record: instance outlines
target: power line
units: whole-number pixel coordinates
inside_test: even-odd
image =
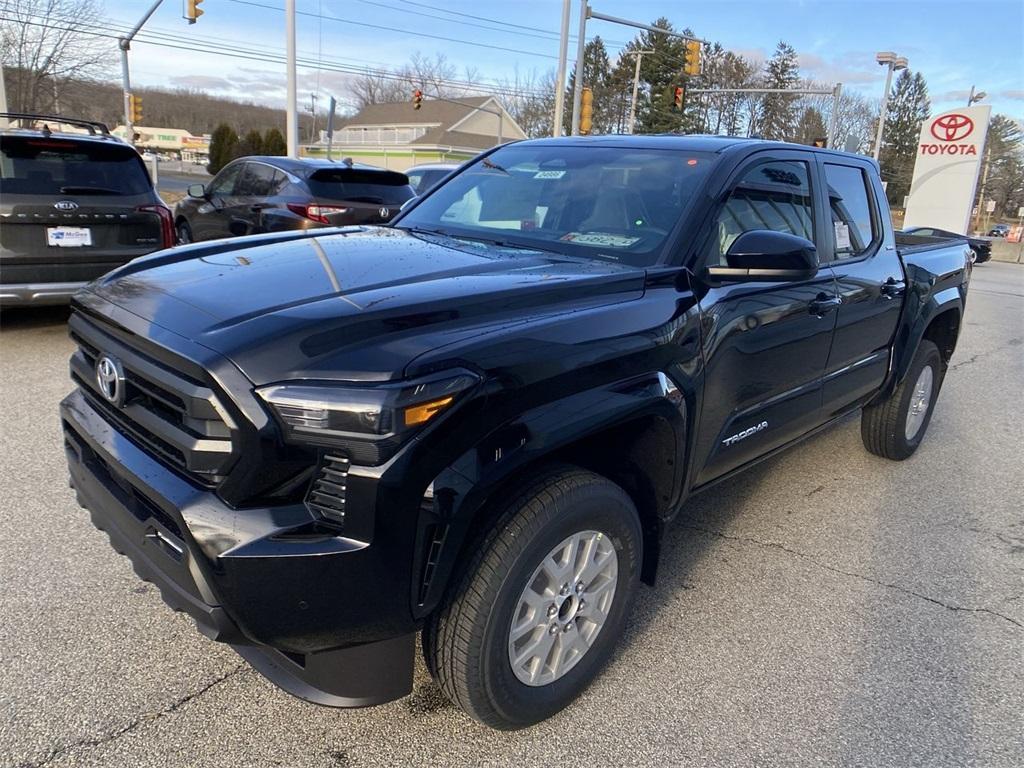
[[[169,33],[158,33],[142,30],[136,39],[135,43],[261,62],[285,63],[284,55],[280,53],[268,53],[267,49],[246,47],[242,45],[224,45],[224,41],[208,40],[191,35],[185,36]],[[327,59],[318,61],[307,56],[298,59],[305,68],[355,75],[375,77],[396,82],[408,82],[408,76],[389,70],[349,65]],[[65,26],[0,17],[7,20],[44,28],[65,31],[74,31],[96,37],[118,39],[119,34],[110,34],[125,31],[125,26],[105,20],[102,24],[84,25],[77,20],[64,19]],[[544,96],[542,91],[517,89],[497,83],[475,83],[444,78],[438,82],[443,87],[491,95],[512,96]]]
[[[496,50],[550,59],[557,59],[557,56],[538,52],[493,45],[426,33],[421,31],[417,31],[362,22],[328,15],[321,16],[326,20],[391,32],[398,32],[431,39],[492,50]],[[284,12],[282,8],[261,3],[250,0],[229,0],[229,2],[280,12]],[[317,18],[322,15],[307,11],[298,11],[297,15]]]

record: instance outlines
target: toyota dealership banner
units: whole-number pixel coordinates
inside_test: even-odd
[[[923,121],[917,149],[917,155],[903,227],[926,226],[965,234],[968,230],[981,166],[991,107],[986,105],[954,109]]]

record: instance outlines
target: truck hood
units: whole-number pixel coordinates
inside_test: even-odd
[[[644,270],[613,263],[576,260],[554,254],[379,227],[364,227],[220,241],[170,249],[135,261],[92,284],[89,291],[162,328],[195,341],[231,359],[255,385],[290,379],[374,381],[403,377],[417,357],[442,346],[514,324],[639,297],[643,293]]]

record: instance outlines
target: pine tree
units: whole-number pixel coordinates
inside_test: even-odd
[[[1014,216],[1020,206],[1024,204],[1024,137],[1019,123],[1006,115],[996,114],[992,119],[989,125],[983,158],[988,165],[988,174],[985,196],[987,200],[995,200],[997,205],[996,210],[997,215]],[[979,184],[978,196],[982,193]]]
[[[216,174],[228,163],[235,158],[238,147],[239,139],[237,134],[233,128],[225,123],[220,123],[212,133],[210,146],[208,172],[212,175]]]
[[[891,204],[901,207],[905,197],[909,192],[917,152],[921,123],[930,116],[930,104],[926,82],[920,73],[913,73],[905,69],[900,72],[889,99],[883,134],[883,143],[880,155],[882,179],[887,182],[887,196]]]
[[[239,143],[236,153],[238,157],[246,156],[263,155],[263,139],[260,133],[255,130],[250,130]]]
[[[677,131],[682,127],[682,115],[673,109],[674,89],[683,82],[681,74],[685,52],[685,41],[679,38],[645,30],[630,45],[631,50],[654,51],[642,57],[641,76],[646,96],[638,110],[637,133],[657,133]],[[674,31],[673,25],[663,17],[653,22],[652,26]]]
[[[810,106],[805,109],[800,116],[794,137],[795,142],[802,144],[812,145],[816,139],[827,138],[827,131],[822,113],[817,108]]]
[[[762,138],[774,140],[788,140],[793,138],[796,132],[797,106],[798,96],[789,94],[772,93],[765,95],[761,107],[756,131]],[[764,77],[764,87],[775,89],[793,89],[799,85],[799,72],[797,55],[793,47],[780,40],[773,55],[765,64]]]
[[[287,146],[286,141],[280,130],[276,128],[271,128],[266,131],[263,140],[263,154],[270,156],[283,156],[287,154]]]

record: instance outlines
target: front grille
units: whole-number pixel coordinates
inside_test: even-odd
[[[348,458],[336,455],[325,455],[316,477],[306,497],[307,508],[325,519],[338,524],[344,524],[347,479],[350,463]]]
[[[71,375],[89,401],[119,431],[149,453],[197,482],[209,487],[220,485],[234,459],[234,430],[229,418],[210,387],[135,348],[121,335],[116,336],[77,312],[69,321],[72,339],[79,345],[71,360]],[[95,372],[98,359],[104,355],[117,359],[123,368],[125,392],[122,405],[111,403],[100,391]]]

